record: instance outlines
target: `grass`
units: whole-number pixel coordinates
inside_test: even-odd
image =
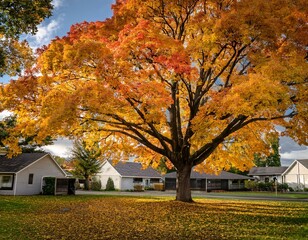
[[[0,239],[85,239],[212,239],[307,239],[308,231],[308,204],[299,202],[250,201],[234,200],[198,199],[192,204],[173,201],[168,197],[146,197],[92,196],[87,196],[0,196]]]
[[[308,199],[308,193],[303,193],[299,192],[295,193],[282,193],[278,192],[277,194],[277,196],[275,192],[249,192],[251,191],[239,192],[233,191],[229,192],[225,191],[226,192],[222,192],[208,193],[206,194],[214,195],[218,195],[216,196],[223,195],[234,196],[253,197],[270,197],[292,199]]]

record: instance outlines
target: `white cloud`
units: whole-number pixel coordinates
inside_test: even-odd
[[[70,157],[71,153],[72,145],[72,141],[71,141],[68,139],[60,138],[55,141],[53,145],[46,146],[42,147],[42,149],[48,152],[49,152],[53,155],[68,158],[66,157]]]
[[[53,19],[48,23],[47,24],[44,22],[39,25],[37,33],[33,36],[29,36],[29,40],[30,46],[34,49],[35,49],[44,45],[45,45],[49,44],[51,40],[55,37],[57,30],[60,29],[61,19],[61,17],[56,18],[58,19]]]
[[[44,45],[46,45],[50,43],[53,38],[57,35],[57,31],[61,28],[61,24],[63,20],[63,15],[57,13],[57,9],[61,8],[62,5],[63,7],[63,0],[53,0],[52,3],[54,7],[52,14],[53,14],[49,19],[45,19],[37,28],[38,30],[36,34],[34,35],[29,35],[29,34],[25,36],[29,43],[31,48],[35,50],[36,49]]]
[[[52,2],[52,6],[53,4],[54,8],[58,8],[58,7],[62,6],[63,2],[62,0],[53,0]]]
[[[292,160],[299,159],[308,159],[308,147],[306,146],[305,145],[305,149],[297,151],[292,151],[279,154],[281,155],[281,158],[286,159],[294,159]]]
[[[13,113],[7,110],[3,110],[5,111],[0,112],[0,120],[2,120],[6,117],[10,116],[10,115]]]

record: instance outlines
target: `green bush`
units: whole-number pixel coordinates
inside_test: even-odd
[[[287,183],[281,183],[283,184],[278,183],[277,188],[277,190],[282,192],[288,190],[289,187]]]
[[[246,180],[244,181],[245,187],[245,188],[250,190],[255,191],[257,188],[257,182],[256,182],[252,180]]]
[[[272,182],[259,182],[257,185],[258,190],[261,191],[274,191],[274,183]]]
[[[246,180],[245,183],[245,188],[254,191],[275,191],[275,184],[273,181],[269,182],[257,182],[249,180]],[[282,183],[284,184],[277,183],[277,191],[285,191],[289,189],[291,191],[287,183]],[[292,190],[294,191],[293,188]]]
[[[114,183],[113,179],[109,177],[107,181],[106,188],[105,190],[108,191],[114,191],[115,190]]]
[[[44,178],[45,186],[44,184],[42,191],[43,189],[43,195],[54,195],[55,193],[55,184],[56,178],[54,177],[46,177]]]
[[[101,182],[100,180],[96,181],[93,181],[91,184],[91,190],[96,191],[100,191],[102,187]]]

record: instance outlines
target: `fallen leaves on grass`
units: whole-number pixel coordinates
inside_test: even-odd
[[[183,203],[159,198],[155,199],[124,197],[94,197],[68,196],[50,197],[38,196],[36,197],[25,197],[0,199],[0,204],[5,201],[10,201],[9,207],[0,209],[0,218],[6,220],[6,233],[0,226],[0,236],[8,236],[12,239],[170,239],[295,239],[302,239],[306,236],[308,219],[308,206],[302,203],[278,202],[214,200],[204,199],[194,203]],[[12,205],[23,206],[26,211],[19,209],[19,213],[12,211]],[[19,234],[7,233],[10,228]]]

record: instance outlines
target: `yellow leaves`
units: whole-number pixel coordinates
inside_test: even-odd
[[[290,97],[286,88],[279,82],[268,78],[259,74],[250,74],[246,77],[240,77],[234,80],[234,86],[219,92],[213,92],[211,96],[212,99],[207,107],[207,112],[215,112],[215,116],[218,118],[231,114],[234,116],[244,115],[253,118],[263,117],[268,118],[274,117],[282,114],[287,110],[290,105]]]
[[[3,223],[0,227],[0,234],[8,239],[32,238],[39,239],[163,239],[202,239],[206,238],[213,239],[250,239],[252,235],[262,239],[274,237],[276,239],[295,239],[299,237],[305,238],[305,224],[303,220],[306,216],[307,204],[292,202],[223,200],[199,198],[195,203],[182,203],[174,201],[170,201],[170,197],[145,198],[141,197],[75,196],[58,196],[46,197],[42,196],[20,197],[2,196],[0,201]],[[205,198],[208,193],[204,193]]]
[[[7,156],[9,157],[7,158],[10,158],[19,154],[22,152],[21,147],[20,149],[18,138],[13,135],[12,135],[8,137],[3,140],[2,143],[3,144],[6,146],[10,146]]]

